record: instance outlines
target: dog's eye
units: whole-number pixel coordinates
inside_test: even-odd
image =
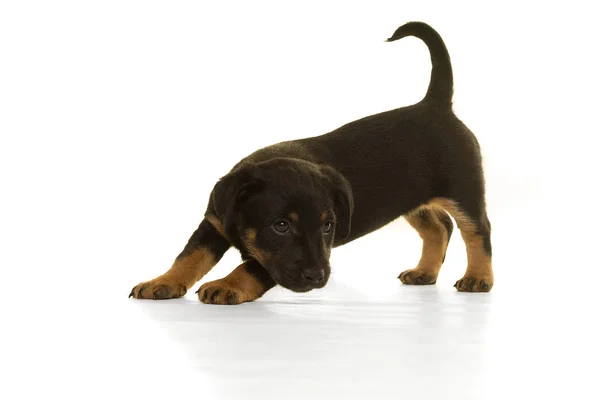
[[[333,227],[333,223],[330,221],[326,221],[323,226],[322,229],[323,233],[326,234],[330,233],[331,232]]]
[[[284,220],[279,220],[273,224],[273,228],[276,232],[280,234],[284,234],[289,232],[290,228],[289,222],[288,222]]]

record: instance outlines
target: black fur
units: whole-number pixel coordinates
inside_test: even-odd
[[[182,252],[178,255],[177,259],[181,259],[187,256],[197,249],[204,246],[214,255],[217,262],[218,262],[231,245],[226,239],[221,236],[218,232],[207,220],[203,220],[188,241]]]

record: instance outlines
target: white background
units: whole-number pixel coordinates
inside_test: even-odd
[[[437,29],[445,40],[453,63],[455,84],[454,111],[478,136],[485,160],[496,282],[493,293],[475,298],[456,297],[451,285],[463,274],[466,260],[459,234],[454,237],[436,288],[414,293],[441,293],[440,305],[460,299],[494,305],[505,312],[482,336],[512,339],[506,349],[522,346],[523,352],[542,342],[532,365],[523,366],[514,356],[501,358],[508,371],[521,365],[516,383],[506,374],[484,391],[463,393],[478,399],[504,395],[521,385],[521,392],[574,393],[592,397],[591,370],[584,365],[597,354],[597,279],[600,275],[596,202],[599,80],[597,16],[589,2],[410,2],[160,2],[156,1],[50,2],[7,1],[0,3],[0,255],[3,289],[3,376],[24,394],[33,391],[75,393],[97,386],[96,369],[120,368],[117,381],[135,395],[148,382],[138,368],[164,356],[173,339],[144,313],[165,305],[125,299],[132,286],[166,271],[200,221],[213,183],[247,153],[275,142],[324,133],[363,116],[414,103],[422,98],[428,86],[430,69],[428,49],[418,39],[408,38],[390,44],[384,42],[401,23],[422,19]],[[330,303],[320,299],[348,297],[357,302],[399,301],[406,289],[395,278],[402,271],[415,265],[420,254],[420,239],[404,221],[398,221],[333,253],[333,280],[323,291],[302,296],[276,288],[261,300],[275,308],[287,301],[298,305],[313,298],[311,313]],[[184,365],[177,380],[198,369],[199,357],[188,357],[183,343],[176,362],[157,361],[150,369],[159,381],[168,364]],[[231,250],[204,281],[224,276],[236,265],[240,257]],[[201,396],[215,382],[194,383],[195,374],[188,383],[191,395]],[[191,290],[180,307],[204,313]],[[142,360],[132,365],[125,354],[133,348]],[[58,376],[72,376],[81,386],[62,383]],[[383,362],[383,356],[372,355],[371,363]],[[177,315],[175,306],[163,315]]]

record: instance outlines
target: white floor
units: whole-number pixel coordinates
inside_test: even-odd
[[[505,234],[502,221],[497,224],[496,240],[516,253],[531,245],[531,252],[510,264],[511,252],[497,245],[495,288],[490,294],[458,294],[451,286],[462,272],[464,257],[459,236],[455,236],[437,285],[425,287],[402,286],[395,278],[404,262],[419,255],[418,238],[403,221],[334,252],[332,280],[325,289],[305,294],[296,294],[277,288],[255,303],[238,306],[215,306],[200,304],[191,290],[184,299],[164,301],[140,301],[127,298],[131,277],[111,283],[103,278],[76,288],[72,295],[61,296],[60,288],[40,288],[43,298],[26,298],[15,313],[3,357],[7,379],[0,390],[16,398],[31,398],[35,394],[59,394],[64,398],[165,398],[258,399],[366,399],[489,399],[558,397],[584,399],[599,398],[597,361],[599,357],[597,300],[594,288],[597,270],[588,275],[578,273],[578,259],[571,244],[564,243],[562,252],[553,244],[526,240],[527,232]],[[226,273],[236,262],[237,254],[228,253],[212,277]],[[377,242],[384,246],[380,255],[369,253]],[[573,263],[567,271],[560,266],[568,257]],[[393,252],[402,251],[392,263]]]

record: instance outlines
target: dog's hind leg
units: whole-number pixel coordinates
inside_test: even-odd
[[[456,282],[455,286],[458,291],[469,292],[490,292],[494,282],[492,263],[491,228],[485,209],[485,203],[482,196],[465,196],[463,200],[436,199],[430,203],[447,210],[456,221],[462,237],[466,246],[468,265],[464,276]]]
[[[436,282],[439,271],[445,258],[446,251],[453,228],[453,222],[445,211],[426,207],[422,207],[409,213],[405,217],[409,224],[416,229],[423,241],[422,253],[421,258],[416,268],[402,272],[399,277],[402,283],[407,284],[420,285],[433,284]]]
[[[179,255],[169,270],[162,275],[152,280],[138,284],[132,290],[129,296],[140,299],[165,299],[181,297],[199,280],[214,267],[230,246],[229,241],[223,235],[221,225],[215,220],[209,223],[209,219],[204,219],[190,238],[184,249]]]

